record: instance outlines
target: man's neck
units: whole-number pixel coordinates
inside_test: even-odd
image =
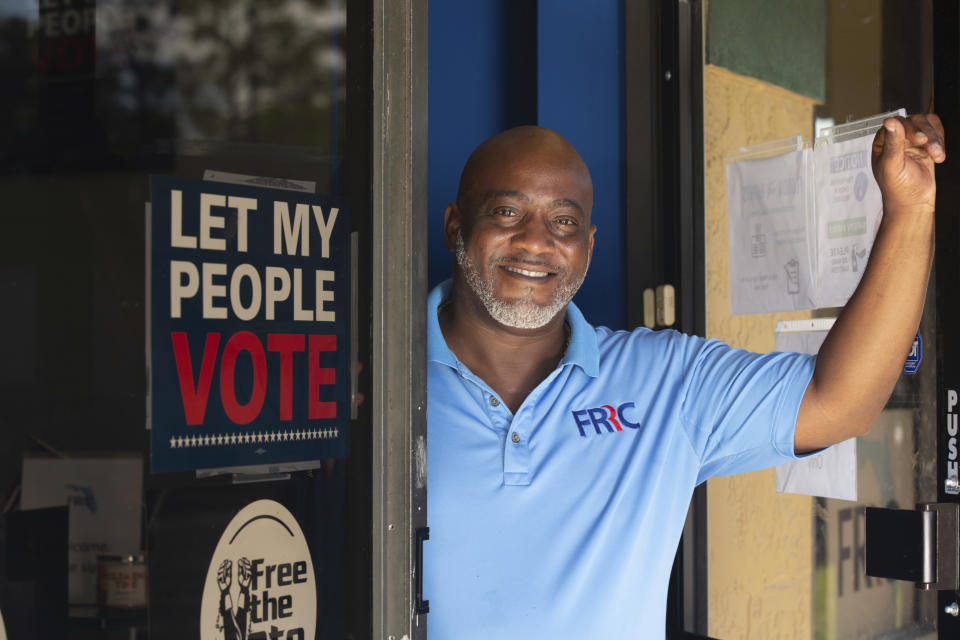
[[[440,306],[438,319],[446,344],[459,360],[493,389],[515,414],[529,393],[556,368],[564,353],[568,340],[568,330],[565,323],[565,313],[561,312],[543,327],[536,329],[517,329],[506,327],[494,320],[475,296],[464,295],[454,286],[449,302]]]

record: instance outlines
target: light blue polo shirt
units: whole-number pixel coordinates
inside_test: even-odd
[[[531,392],[515,415],[490,387],[459,362],[444,342],[436,311],[451,289],[449,280],[432,291],[428,303],[428,522],[431,534],[424,551],[424,597],[429,599],[428,636],[431,640],[664,638],[667,584],[693,488],[708,477],[762,469],[792,459],[796,414],[813,370],[814,357],[798,354],[753,354],[719,342],[668,331],[637,330],[626,332],[592,327],[572,302],[566,311],[572,339],[559,366]]]

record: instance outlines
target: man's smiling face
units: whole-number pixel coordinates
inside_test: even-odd
[[[552,132],[535,128],[525,128],[501,134],[479,147],[465,167],[457,202],[448,206],[447,241],[457,256],[455,279],[467,285],[492,318],[502,325],[522,329],[535,329],[545,325],[564,309],[583,281],[592,251],[594,229],[591,225],[592,185],[584,163],[568,143]]]

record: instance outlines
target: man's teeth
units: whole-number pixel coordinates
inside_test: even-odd
[[[506,266],[505,268],[510,271],[529,277],[541,278],[549,275],[549,272],[531,271],[515,267]]]

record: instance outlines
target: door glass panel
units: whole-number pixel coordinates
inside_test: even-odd
[[[867,436],[857,439],[858,502],[818,498],[815,502],[815,546],[814,633],[816,638],[831,639],[878,638],[936,638],[937,593],[918,590],[912,583],[868,577],[865,572],[865,506],[912,510],[917,504],[937,501],[936,478],[936,437],[935,366],[934,297],[931,290],[920,331],[925,358],[916,374],[903,374],[888,404]]]
[[[255,469],[243,474],[151,473],[147,414],[145,206],[151,200],[149,174],[202,180],[209,171],[270,179],[257,184],[277,187],[283,181],[309,181],[318,194],[347,198],[362,257],[369,228],[369,93],[365,52],[371,48],[366,4],[335,0],[184,0],[11,0],[0,4],[0,60],[5,86],[0,95],[0,295],[0,399],[4,407],[0,437],[0,612],[9,637],[134,638],[256,638],[270,620],[289,637],[302,637],[281,623],[298,604],[285,600],[281,589],[267,594],[268,568],[274,585],[292,584],[309,574],[316,585],[316,638],[367,637],[370,629],[370,432],[368,407],[361,405],[352,423],[350,456],[299,469]],[[230,602],[216,601],[211,629],[200,631],[204,583],[219,541],[238,512],[262,498],[280,503],[296,522],[309,549],[310,568],[250,556],[251,568],[232,558]],[[356,336],[369,336],[369,297],[358,297]],[[369,291],[370,268],[360,260],[358,291]],[[368,372],[359,374],[358,391],[370,398]],[[359,340],[359,360],[369,362],[369,339]],[[241,597],[236,585],[251,578],[260,580]]]
[[[889,638],[936,638],[937,593],[920,591],[911,583],[873,578],[865,575],[865,506],[912,509],[921,502],[936,502],[936,386],[935,282],[931,281],[920,331],[923,358],[916,374],[903,373],[886,407],[867,436],[858,439],[858,502],[816,498],[814,513],[814,637],[820,639]],[[903,107],[910,113],[926,111],[932,86],[932,31],[929,2],[883,2],[879,0],[862,0],[854,2],[827,2],[827,50],[826,103],[817,109],[818,125],[838,124]]]

